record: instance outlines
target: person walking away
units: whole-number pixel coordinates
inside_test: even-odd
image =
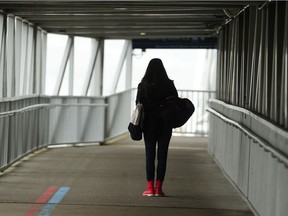
[[[161,107],[167,97],[178,97],[178,93],[176,89],[173,81],[169,79],[161,59],[156,58],[151,60],[148,65],[145,73],[141,81],[138,85],[136,100],[136,104],[142,102],[144,111],[143,133],[145,146],[146,160],[146,167],[147,187],[142,196],[165,196],[165,194],[162,190],[163,183],[165,176],[169,143],[172,135],[172,130],[171,126],[165,125],[161,117]],[[156,178],[155,180],[155,160],[157,154]],[[154,185],[155,181],[156,180],[156,185]]]

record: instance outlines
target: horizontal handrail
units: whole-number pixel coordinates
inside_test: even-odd
[[[246,108],[236,106],[231,104],[228,104],[223,101],[221,101],[217,99],[209,99],[209,102],[215,103],[225,107],[244,114],[260,122],[264,125],[275,131],[277,130],[277,133],[282,134],[280,135],[286,138],[284,139],[288,139],[288,133],[285,129],[278,126],[274,124],[270,121],[264,118],[259,117],[259,115],[255,114],[253,111],[245,109]]]
[[[206,110],[222,120],[227,123],[231,125],[232,125],[240,130],[249,137],[255,142],[257,143],[267,151],[269,152],[281,162],[285,164],[286,167],[288,167],[288,156],[284,153],[278,150],[278,149],[271,145],[265,140],[260,137],[248,128],[245,126],[235,121],[230,119],[218,112],[211,108],[206,108]]]
[[[193,90],[189,89],[191,90],[187,89],[179,89],[176,91],[181,92],[194,92],[209,93],[216,93],[216,91],[214,90]]]
[[[92,107],[108,107],[108,104],[49,104],[52,106],[69,106],[67,107],[74,106],[78,106],[83,107],[81,106]]]
[[[33,105],[29,106],[19,109],[3,112],[0,113],[0,118],[8,117],[9,116],[13,116],[19,113],[22,113],[30,111],[35,109],[47,107],[64,106],[76,106],[97,107],[99,106],[104,107],[102,106],[106,107],[109,105],[107,104],[35,104],[37,105]]]
[[[8,117],[9,116],[13,116],[19,113],[23,113],[26,112],[40,108],[46,107],[51,105],[49,104],[35,104],[37,105],[32,105],[19,109],[3,112],[0,113],[0,118]]]

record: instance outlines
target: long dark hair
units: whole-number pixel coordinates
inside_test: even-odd
[[[165,69],[161,59],[157,58],[151,59],[147,67],[144,77],[143,77],[141,82],[146,84],[151,83],[159,84],[162,85],[170,81],[171,81],[168,76]]]

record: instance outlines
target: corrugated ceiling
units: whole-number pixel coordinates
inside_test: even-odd
[[[217,28],[222,25],[248,5],[254,4],[261,5],[266,1],[166,1],[147,1],[143,0],[133,1],[108,1],[86,0],[82,1],[68,0],[32,0],[28,1],[16,0],[0,0],[0,9],[6,14],[12,14],[20,17],[34,24],[39,26],[48,32],[66,34],[76,36],[83,36],[108,39],[136,39],[147,38],[151,39],[176,38],[205,37],[215,36]]]

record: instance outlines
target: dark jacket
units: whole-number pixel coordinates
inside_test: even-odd
[[[139,102],[143,104],[145,116],[144,119],[144,125],[147,125],[147,123],[150,125],[159,122],[160,116],[161,106],[164,102],[167,97],[176,96],[178,97],[178,93],[176,89],[173,81],[168,81],[164,86],[158,85],[160,84],[152,83],[146,84],[141,82],[138,86],[138,89],[136,99],[136,104]]]

